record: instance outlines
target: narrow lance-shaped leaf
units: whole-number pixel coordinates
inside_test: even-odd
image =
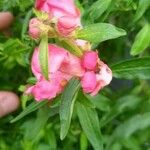
[[[25,32],[26,33],[28,28],[29,20],[31,17],[33,13],[33,11],[31,10],[29,10],[26,15],[24,20],[23,23],[21,34],[22,39],[24,39],[25,36]]]
[[[89,15],[87,16],[93,18],[91,19],[96,19],[100,17],[107,9],[109,5],[111,2],[111,0],[99,0],[95,2],[94,2],[90,8],[89,6],[89,9],[86,14],[87,15]]]
[[[103,150],[103,145],[102,136],[100,130],[98,115],[97,116],[96,110],[88,107],[86,107],[80,103],[78,101],[77,104],[77,112],[81,126],[82,126],[83,130],[87,137],[90,142],[95,150]]]
[[[60,112],[59,111],[60,115],[60,126],[61,124],[60,131],[60,138],[63,140],[67,134],[70,126],[71,120],[72,115],[75,101],[76,97],[78,93],[79,87],[80,87],[79,80],[78,80],[74,78],[72,78],[69,82],[65,89],[65,90],[62,95],[61,99]]]
[[[77,39],[81,39],[89,41],[95,43],[97,43],[111,39],[114,39],[119,37],[122,36],[126,35],[126,34],[125,30],[122,29],[114,26],[114,25],[106,23],[96,23],[98,24],[94,24],[84,27],[84,28],[77,31],[76,32],[76,37]]]
[[[26,134],[26,138],[29,140],[30,140],[34,141],[36,137],[37,137],[40,132],[44,127],[50,117],[55,115],[59,112],[59,108],[58,107],[52,108],[47,105],[46,105],[42,107],[38,110],[37,115],[34,121],[31,125],[32,131],[31,129],[28,133],[27,131],[28,134]]]
[[[77,100],[78,101],[82,104],[86,106],[91,108],[95,108],[97,106],[93,104],[93,101],[92,101],[86,97],[86,95],[82,92],[84,91],[80,90],[78,95]]]
[[[111,146],[111,143],[114,141],[122,140],[123,139],[127,139],[134,133],[138,130],[140,130],[150,127],[150,112],[146,112],[148,113],[140,114],[136,115],[132,117],[128,120],[121,124],[115,129],[113,133],[110,137],[106,150],[109,150]]]
[[[101,94],[98,94],[94,96],[90,96],[89,94],[85,94],[85,97],[90,100],[92,101],[92,102],[96,107],[97,108],[101,111],[109,111],[110,110],[111,100],[107,97]]]
[[[111,66],[111,68],[113,72],[113,76],[114,76],[118,78],[134,79],[135,78],[146,79],[150,79],[150,57],[145,57],[143,58],[137,58],[124,61],[121,62]]]
[[[48,55],[49,57],[48,52],[48,39],[47,35],[43,35],[39,46],[39,60],[42,72],[42,73],[47,80],[49,76],[49,69],[48,71],[49,66],[48,65],[48,59],[49,59]]]
[[[149,45],[150,47],[150,24],[145,24],[145,25],[140,31],[137,35],[134,42],[132,46],[131,53],[131,55],[135,55],[139,54],[145,50]]]
[[[127,95],[123,97],[121,97],[121,98],[117,100],[116,104],[111,108],[111,110],[104,114],[100,121],[100,126],[103,127],[108,123],[118,116],[120,114],[129,109],[133,109],[140,103],[141,99],[141,98],[138,97],[133,95]]]
[[[150,7],[150,0],[139,0],[139,4],[135,15],[134,22],[140,19],[148,8]]]
[[[46,100],[45,101],[39,102],[33,102],[28,106],[23,110],[25,111],[23,111],[16,117],[12,120],[11,119],[11,123],[13,123],[21,119],[30,113],[45,105],[49,102]]]

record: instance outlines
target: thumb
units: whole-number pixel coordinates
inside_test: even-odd
[[[0,30],[4,30],[8,28],[11,24],[13,22],[14,18],[12,14],[13,13],[7,12],[0,12]]]
[[[0,91],[0,117],[2,117],[16,110],[19,106],[19,99],[17,95],[11,92],[5,91]]]

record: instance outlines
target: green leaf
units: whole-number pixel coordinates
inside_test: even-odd
[[[89,18],[90,16],[91,20],[93,20],[98,19],[107,9],[111,2],[111,0],[99,0],[95,2],[94,2],[90,8],[89,6],[89,8],[85,13],[83,17],[85,18]]]
[[[40,108],[38,111],[37,116],[32,125],[31,126],[32,130],[30,130],[30,133],[29,131],[27,135],[26,133],[26,137],[29,141],[30,140],[34,141],[35,139],[38,135],[39,132],[40,134],[41,129],[43,129],[49,118],[50,117],[56,115],[59,111],[59,107],[52,108],[46,105],[45,106]]]
[[[22,39],[25,39],[23,38],[27,35],[25,35],[28,29],[29,21],[33,13],[33,11],[31,10],[29,10],[26,15],[24,20],[23,23],[21,34]]]
[[[145,79],[150,79],[150,57],[144,57],[142,58],[137,58],[124,61],[123,61],[111,66],[111,68],[113,72],[113,76],[117,78],[121,78],[132,79],[136,78]]]
[[[140,145],[136,139],[132,137],[131,137],[127,139],[124,139],[122,143],[123,143],[124,147],[128,148],[126,149],[136,150],[140,150]]]
[[[78,96],[77,100],[79,100],[77,101],[84,105],[88,107],[95,108],[96,107],[91,100],[87,98],[87,96],[83,93],[84,92],[80,90]]]
[[[92,101],[92,102],[96,107],[97,108],[101,111],[109,111],[110,110],[110,106],[111,102],[107,97],[101,94],[97,94],[96,96],[91,96],[87,94],[84,95],[88,98],[88,99]]]
[[[117,101],[115,105],[111,108],[111,110],[104,114],[100,121],[101,128],[102,127],[104,126],[118,116],[120,114],[129,109],[133,109],[134,108],[138,105],[141,100],[138,96],[128,95],[123,97],[122,97],[118,100]]]
[[[42,72],[45,78],[48,79],[49,77],[49,68],[48,64],[49,56],[48,51],[49,53],[48,48],[48,39],[47,35],[44,35],[41,40],[39,47],[39,59]]]
[[[96,109],[94,109],[87,107],[86,107],[78,102],[77,105],[77,112],[81,126],[82,126],[83,130],[87,137],[90,142],[95,150],[103,150],[103,145],[102,136],[100,130],[99,121],[98,116],[95,110]]]
[[[140,19],[148,8],[150,7],[150,1],[148,0],[139,0],[139,4],[135,15],[134,22]]]
[[[145,25],[140,31],[137,35],[131,49],[131,55],[135,55],[139,54],[145,50],[149,45],[150,47],[150,24],[145,24]]]
[[[65,90],[62,95],[61,100],[60,111],[59,115],[60,113],[60,126],[61,124],[60,131],[60,136],[61,140],[63,140],[67,134],[70,126],[72,114],[73,112],[74,105],[78,91],[80,87],[79,80],[78,80],[74,78],[72,78],[69,82],[65,89]]]
[[[16,54],[20,54],[25,51],[28,50],[29,47],[27,46],[18,39],[14,39],[12,38],[11,40],[11,38],[4,43],[4,48],[3,53],[8,56],[11,57],[9,56],[13,56],[13,58]]]
[[[126,35],[126,34],[125,30],[122,29],[114,26],[114,25],[106,23],[96,23],[98,24],[94,24],[87,26],[80,30],[76,31],[76,38],[79,39],[87,40],[94,43],[97,43],[111,39],[114,39],[119,37],[122,36]]]
[[[125,139],[129,137],[138,130],[140,130],[144,129],[148,127],[150,127],[150,112],[147,113],[141,114],[139,114],[134,116],[128,120],[126,121],[122,124],[117,127],[114,132],[112,136],[118,138],[116,139],[124,138],[125,138]]]
[[[23,110],[25,111],[23,111],[16,117],[12,120],[11,119],[11,123],[13,123],[21,119],[32,112],[43,106],[47,104],[48,102],[46,99],[45,101],[39,102],[34,102],[36,101],[33,102],[28,106]]]
[[[103,14],[106,10],[108,10],[109,7],[111,3],[111,0],[99,0],[95,2],[88,8],[90,9],[85,9],[85,11],[82,18],[84,24],[89,24],[94,23],[95,20],[99,20],[99,19]]]
[[[111,144],[115,141],[119,142],[118,141],[123,139],[127,139],[133,134],[137,131],[139,130],[143,130],[149,127],[150,127],[150,112],[142,114],[139,114],[134,116],[127,120],[123,123],[118,126],[117,127],[114,131],[112,135],[111,135],[109,140],[108,143],[106,150],[109,150],[111,146]]]
[[[51,128],[47,130],[44,136],[45,136],[47,143],[49,143],[49,149],[47,150],[57,150],[57,139],[55,134],[55,130],[52,129],[54,128]],[[44,148],[44,150],[45,150],[45,149]]]

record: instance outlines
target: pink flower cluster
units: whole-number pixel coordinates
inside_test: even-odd
[[[35,7],[38,10],[42,12],[46,12],[48,14],[49,18],[49,20],[56,21],[56,29],[59,33],[61,35],[66,36],[72,32],[76,28],[79,26],[81,26],[80,19],[80,12],[76,7],[74,4],[73,0],[36,0]],[[30,22],[29,27],[29,32],[30,36],[34,38],[38,38],[41,31],[40,30],[38,27],[40,23],[40,22],[37,18],[33,18]]]
[[[81,85],[85,93],[88,93],[94,96],[98,93],[100,89],[109,84],[112,79],[112,73],[108,66],[101,61],[98,56],[97,52],[89,50],[83,51],[83,54],[80,58],[72,54],[65,49],[58,46],[54,44],[48,44],[48,48],[49,80],[46,80],[42,74],[39,59],[39,47],[35,48],[32,58],[31,63],[31,67],[33,73],[37,79],[37,83],[35,85],[31,86],[27,89],[26,93],[33,95],[38,102],[45,99],[49,100],[55,98],[59,94],[63,92],[64,88],[69,80],[73,77],[77,77],[81,81]],[[79,25],[81,28],[80,17],[80,13],[74,4],[72,0],[36,0],[35,8],[40,11],[48,13],[49,19],[56,18],[57,22],[56,26],[59,33],[65,36],[69,34],[75,30]],[[30,22],[29,27],[29,33],[32,38],[37,38],[40,34],[38,27],[41,23],[37,18],[33,18]],[[85,43],[83,40],[82,42],[84,45]]]

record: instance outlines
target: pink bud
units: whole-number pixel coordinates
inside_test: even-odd
[[[32,38],[37,39],[40,37],[40,28],[39,30],[40,21],[36,18],[32,18],[29,23],[29,34]]]
[[[97,52],[91,51],[89,51],[85,53],[82,59],[82,65],[85,69],[90,70],[91,70],[95,71],[97,64],[98,59],[98,55]]]
[[[93,91],[95,88],[97,84],[96,78],[96,74],[92,71],[90,72],[85,72],[85,73],[81,80],[81,84],[84,92],[86,93],[90,93],[93,92]]]

